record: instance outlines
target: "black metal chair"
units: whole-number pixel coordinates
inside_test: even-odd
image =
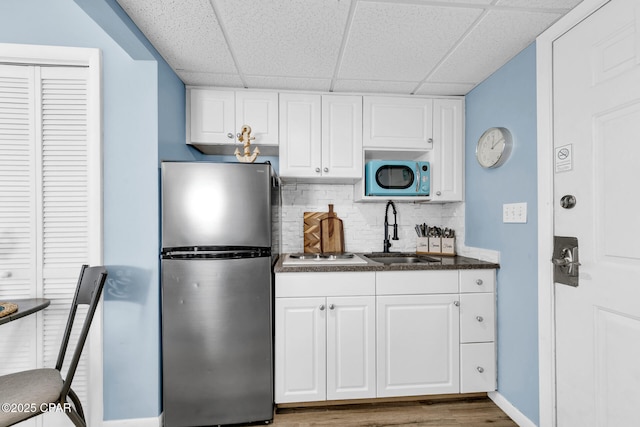
[[[36,369],[0,376],[0,402],[3,406],[0,412],[0,427],[10,426],[45,412],[51,407],[64,410],[75,425],[86,427],[86,422],[81,403],[75,392],[70,388],[89,330],[98,303],[107,277],[107,269],[102,266],[90,267],[84,264],[81,270],[55,368]],[[66,376],[63,377],[61,372],[70,338],[77,310],[79,305],[88,305],[88,309]]]

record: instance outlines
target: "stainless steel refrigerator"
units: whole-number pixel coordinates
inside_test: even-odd
[[[272,264],[277,254],[280,196],[278,179],[269,164],[182,162],[163,162],[161,166],[162,182],[162,353],[164,426],[169,427],[205,426],[267,421],[273,418],[272,278]]]

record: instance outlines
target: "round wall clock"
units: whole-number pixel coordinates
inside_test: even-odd
[[[513,142],[511,134],[508,129],[501,127],[493,127],[486,130],[479,139],[476,148],[476,157],[480,165],[485,168],[494,168],[503,164],[508,158],[511,152]]]

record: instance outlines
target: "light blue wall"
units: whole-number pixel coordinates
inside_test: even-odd
[[[465,197],[466,202],[465,223],[466,245],[497,250],[501,255],[497,294],[498,350],[498,391],[521,412],[535,423],[539,423],[538,372],[537,284],[537,219],[536,104],[535,45],[531,45],[469,93],[466,98],[466,119],[465,166],[466,170]],[[480,135],[488,128],[494,126],[507,127],[513,135],[514,146],[510,159],[501,167],[494,169],[481,169],[475,158],[475,146]],[[502,224],[502,204],[526,201],[528,205],[528,222],[524,224]]]
[[[103,154],[104,176],[104,262],[109,267],[110,279],[105,290],[104,315],[104,414],[106,420],[157,417],[161,411],[160,343],[159,244],[158,204],[159,200],[158,165],[161,150],[165,159],[186,160],[198,158],[199,154],[184,145],[184,86],[113,0],[1,0],[0,5],[0,42],[99,48],[102,52],[103,66]]]

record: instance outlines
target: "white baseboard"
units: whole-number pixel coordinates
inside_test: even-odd
[[[116,420],[103,421],[103,427],[162,427],[162,415],[157,417]]]
[[[510,403],[504,396],[497,392],[489,392],[488,397],[520,427],[537,427],[536,424],[529,419]]]

